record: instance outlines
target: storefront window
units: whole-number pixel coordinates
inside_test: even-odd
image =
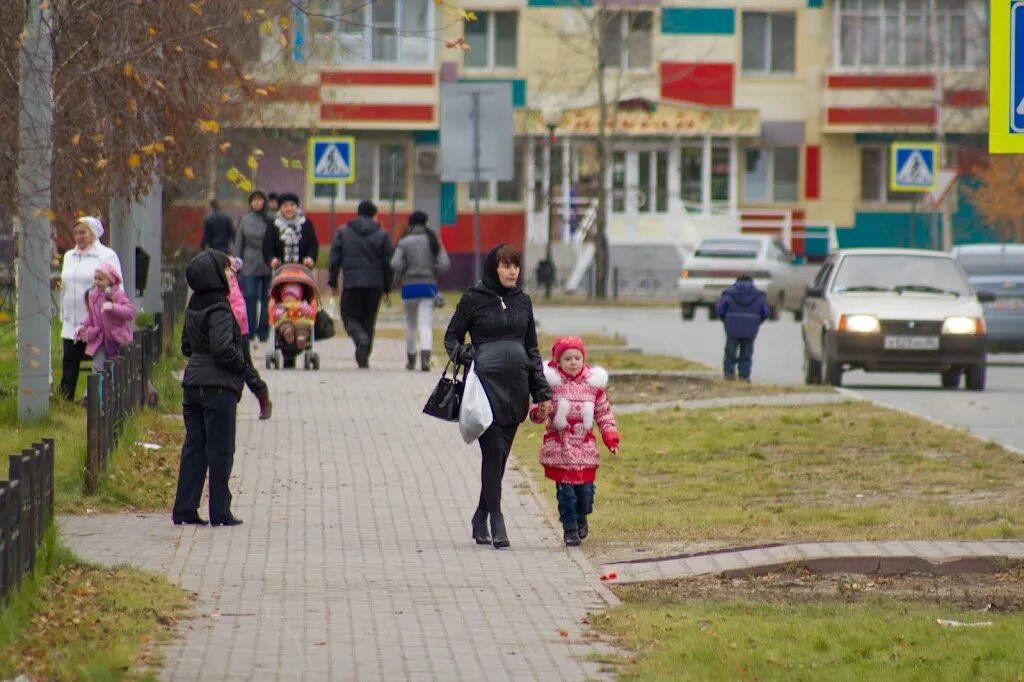
[[[702,201],[702,185],[703,151],[701,147],[684,146],[681,151],[681,198],[689,207],[698,207]]]
[[[626,153],[622,151],[615,151],[612,155],[612,211],[616,213],[621,213],[625,212],[626,202]]]
[[[712,151],[711,190],[711,202],[729,202],[730,173],[730,150],[727,141],[714,140]]]

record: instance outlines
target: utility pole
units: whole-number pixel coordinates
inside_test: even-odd
[[[943,124],[944,91],[943,80],[943,63],[938,25],[938,0],[929,0],[930,30],[930,42],[932,55],[934,76],[936,121],[935,126],[935,141],[939,145],[938,156],[934,162],[934,173],[938,176],[942,167],[944,129]],[[930,239],[932,248],[941,249],[943,241],[940,237],[940,206],[934,206],[931,213],[931,230]],[[945,230],[951,231],[952,225],[945,225]]]
[[[51,374],[50,327],[52,316],[49,279],[51,236],[51,182],[53,103],[51,24],[50,3],[37,0],[28,0],[25,25],[21,40],[19,83],[18,237],[17,296],[18,416],[20,421],[32,421],[44,417],[48,412]]]

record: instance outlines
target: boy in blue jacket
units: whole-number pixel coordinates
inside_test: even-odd
[[[754,341],[761,325],[768,316],[769,311],[765,293],[757,288],[749,276],[743,275],[738,277],[735,283],[724,291],[718,304],[718,312],[724,324],[726,336],[724,363],[724,375],[726,380],[734,380],[736,376],[737,364],[739,379],[750,382]]]

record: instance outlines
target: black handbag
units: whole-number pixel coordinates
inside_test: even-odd
[[[317,340],[328,339],[335,335],[335,329],[333,321],[326,310],[320,309],[317,312],[314,324],[314,335]]]
[[[455,422],[459,420],[462,398],[465,387],[465,381],[468,368],[463,368],[462,378],[459,377],[459,366],[450,358],[440,378],[423,409],[424,414],[446,421]],[[453,375],[448,378],[447,371],[454,365]],[[459,355],[457,349],[453,356]]]

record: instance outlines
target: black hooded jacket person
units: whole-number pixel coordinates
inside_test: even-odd
[[[203,221],[203,233],[201,241],[201,249],[215,249],[231,255],[235,239],[235,229],[232,219],[226,214],[220,210],[219,203],[215,200],[210,202],[211,213]]]
[[[509,245],[500,245],[489,252],[483,265],[483,279],[465,292],[458,304],[445,334],[445,347],[450,357],[465,365],[475,362],[475,369],[489,399],[494,417],[493,425],[479,438],[482,455],[481,492],[476,513],[473,518],[473,535],[479,544],[489,543],[486,521],[489,513],[494,547],[508,546],[501,509],[501,482],[512,443],[519,425],[527,417],[531,399],[539,404],[551,401],[551,391],[544,376],[531,299],[517,286],[507,287],[502,284],[498,272],[499,260],[506,259],[506,265],[519,265],[519,254]],[[472,346],[464,346],[467,332],[472,340]]]
[[[237,404],[242,394],[246,365],[243,354],[241,333],[228,302],[227,258],[223,253],[208,250],[197,255],[186,268],[186,279],[193,292],[188,304],[182,336],[181,351],[188,359],[183,378],[183,414],[186,436],[182,449],[177,491],[172,517],[174,523],[205,524],[197,513],[208,469],[210,481],[209,514],[213,525],[238,525],[230,510],[231,496],[228,487],[234,453]]]
[[[340,311],[344,328],[356,345],[355,356],[359,368],[367,368],[372,351],[376,321],[382,297],[390,292],[393,276],[391,267],[392,247],[390,238],[376,221],[377,208],[371,201],[363,201],[358,205],[358,217],[346,224],[334,237],[330,254],[328,283],[333,293],[337,291],[339,272],[343,271],[343,287],[340,305]]]

